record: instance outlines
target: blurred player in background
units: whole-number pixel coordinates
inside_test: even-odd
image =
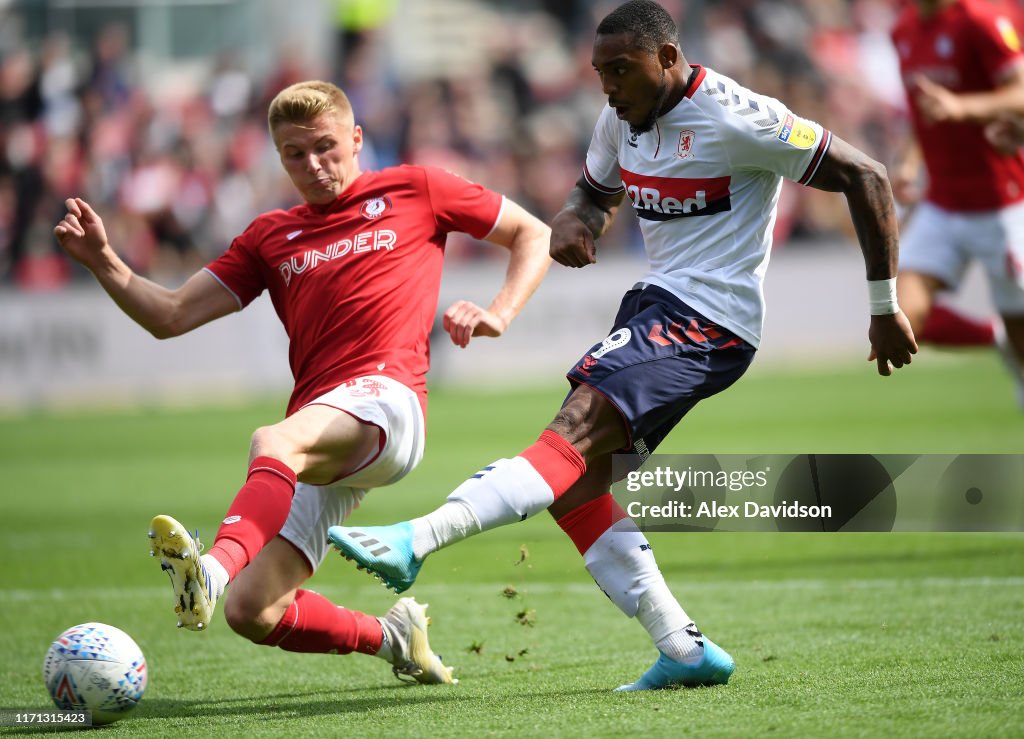
[[[1024,115],[1024,60],[1018,26],[1019,12],[1011,3],[982,0],[917,0],[905,8],[892,32],[908,96],[916,145],[911,147],[892,177],[897,200],[908,205],[916,203],[921,162],[928,177],[923,201],[916,206],[902,237],[899,282],[899,301],[920,340],[949,345],[997,345],[1016,383],[1017,401],[1024,408],[1024,154],[1019,147],[1019,117]],[[983,266],[1001,323],[975,322],[936,302],[936,294],[957,288],[971,259]]]
[[[387,527],[333,527],[328,534],[336,547],[400,592],[412,584],[426,555],[471,534],[523,519],[547,507],[580,551],[595,582],[626,615],[639,619],[660,652],[657,663],[624,691],[727,682],[735,667],[731,656],[703,635],[669,591],[647,540],[610,495],[613,454],[630,452],[644,460],[696,403],[732,385],[748,368],[760,339],[763,317],[763,279],[770,253],[772,226],[783,177],[845,195],[864,255],[871,298],[870,355],[882,376],[910,362],[917,348],[908,322],[895,301],[898,237],[893,200],[884,168],[816,123],[797,116],[776,100],[753,92],[710,69],[686,63],[672,17],[655,1],[633,0],[618,7],[598,25],[592,60],[609,103],[599,118],[581,178],[553,223],[550,251],[557,262],[574,268],[596,262],[595,240],[605,232],[626,195],[639,218],[651,271],[625,295],[609,336],[591,348],[568,374],[572,389],[561,410],[536,443],[514,458],[497,460],[461,485],[442,507],[424,517]]]
[[[252,434],[247,480],[234,499],[208,553],[200,556],[200,545],[176,519],[160,515],[151,521],[151,549],[172,581],[179,627],[204,630],[230,581],[224,616],[234,631],[254,642],[300,652],[376,654],[392,663],[395,671],[427,683],[452,682],[450,672],[429,649],[424,606],[404,597],[381,619],[341,607],[302,587],[328,552],[327,529],[349,515],[370,488],[397,482],[420,462],[424,447],[428,337],[436,313],[446,233],[459,230],[509,249],[509,265],[503,285],[488,309],[460,300],[445,311],[442,325],[454,343],[464,348],[475,336],[500,336],[538,285],[549,266],[547,226],[503,196],[440,169],[401,167],[362,173],[358,157],[364,138],[345,93],[330,83],[311,81],[286,87],[269,105],[268,124],[282,164],[305,204],[259,215],[223,254],[176,289],[167,289],[134,274],[109,245],[102,220],[83,199],[67,200],[67,216],[53,229],[64,250],[88,268],[127,316],[159,338],[177,336],[241,309],[267,289],[290,338],[289,359],[295,382],[284,420]]]

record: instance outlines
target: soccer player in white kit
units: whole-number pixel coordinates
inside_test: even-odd
[[[166,289],[133,273],[110,246],[101,218],[80,198],[67,200],[68,213],[54,231],[67,252],[87,267],[126,314],[160,339],[176,336],[241,309],[266,290],[289,337],[289,359],[295,383],[283,420],[253,432],[246,480],[235,496],[207,553],[176,519],[158,514],[149,525],[150,549],[171,580],[179,626],[198,631],[208,627],[217,603],[226,592],[225,619],[234,631],[256,643],[295,652],[375,655],[391,663],[395,672],[423,683],[452,683],[451,672],[429,648],[425,605],[404,597],[382,618],[339,606],[303,585],[328,553],[327,529],[350,514],[370,489],[398,481],[419,463],[424,449],[429,336],[437,308],[447,233],[459,230],[507,249],[510,263],[503,284],[487,309],[459,300],[444,312],[443,326],[453,342],[464,347],[476,336],[500,336],[538,285],[549,266],[547,227],[512,201],[495,192],[438,168],[404,166],[369,172],[358,165],[363,136],[346,95],[331,83],[307,81],[284,88],[269,105],[268,125],[283,166],[304,203],[259,215],[223,254],[176,289]]]
[[[625,615],[639,619],[660,653],[655,665],[623,691],[726,683],[734,670],[733,657],[704,636],[668,590],[648,542],[610,495],[613,453],[625,452],[642,461],[697,402],[727,387],[744,373],[759,344],[764,308],[762,284],[769,257],[775,209],[783,177],[846,195],[865,259],[871,299],[870,354],[882,376],[908,363],[917,348],[908,321],[896,305],[897,229],[892,196],[883,167],[814,122],[799,117],[779,101],[752,92],[731,79],[684,60],[673,18],[656,2],[632,0],[614,10],[598,26],[592,60],[609,103],[598,120],[581,179],[552,224],[551,255],[564,266],[583,267],[595,261],[594,239],[602,235],[626,197],[639,217],[650,267],[625,297],[607,338],[593,346],[567,374],[573,390],[538,441],[518,456],[493,462],[455,490],[444,505],[421,518],[385,527],[332,527],[328,535],[336,547],[400,592],[412,585],[426,556],[449,543],[548,509],[577,546],[597,584]]]

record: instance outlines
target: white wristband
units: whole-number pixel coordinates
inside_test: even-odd
[[[900,311],[897,299],[896,278],[879,280],[868,280],[870,311],[871,315],[892,315]]]

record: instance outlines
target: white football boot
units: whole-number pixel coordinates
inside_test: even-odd
[[[393,671],[396,677],[408,676],[423,684],[451,684],[459,682],[452,675],[453,669],[444,665],[439,657],[433,653],[428,642],[427,631],[429,620],[426,615],[427,604],[421,604],[411,597],[399,599],[380,621],[386,633],[392,652]]]

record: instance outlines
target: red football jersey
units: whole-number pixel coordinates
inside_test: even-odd
[[[266,288],[290,339],[289,362],[296,383],[287,408],[288,414],[347,380],[365,375],[380,374],[398,380],[415,391],[426,409],[426,373],[429,367],[429,335],[436,315],[446,234],[457,230],[482,239],[497,225],[503,196],[445,171],[427,167],[404,166],[363,173],[329,206],[300,205],[287,211],[277,210],[258,216],[224,254],[206,267],[245,307]]]
[[[1012,156],[1000,155],[985,139],[982,125],[962,123],[925,123],[917,107],[913,83],[914,77],[923,76],[958,93],[992,91],[1012,66],[1024,62],[1016,11],[1006,3],[983,0],[961,0],[924,19],[913,3],[908,3],[891,34],[899,57],[903,81],[907,88],[913,126],[923,154],[928,176],[927,200],[953,212],[993,210],[1024,199],[1024,157],[1020,152]]]

